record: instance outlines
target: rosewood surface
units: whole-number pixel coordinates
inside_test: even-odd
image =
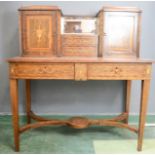
[[[8,59],[9,65],[10,90],[13,120],[15,150],[20,151],[20,134],[30,129],[50,125],[67,125],[74,128],[81,129],[94,125],[105,126],[113,126],[121,128],[125,128],[137,134],[138,134],[138,141],[137,150],[142,151],[143,138],[148,99],[152,68],[152,61],[139,59],[140,34],[141,28],[141,10],[129,7],[103,7],[99,12],[96,17],[90,17],[94,20],[95,26],[88,32],[89,24],[86,22],[89,17],[77,18],[74,17],[68,18],[68,24],[62,25],[62,14],[60,9],[55,6],[32,6],[28,7],[23,7],[19,9],[20,19],[20,26],[21,54],[23,56]],[[84,117],[73,117],[66,120],[52,119],[46,119],[34,114],[31,107],[31,79],[36,80],[42,79],[49,80],[73,80],[77,81],[96,80],[122,80],[126,81],[126,90],[125,109],[119,116],[109,119],[91,119]],[[141,91],[141,98],[139,124],[138,128],[128,124],[129,113],[131,92],[131,86],[132,80],[142,80]],[[21,127],[19,123],[18,100],[18,80],[25,80],[26,106],[27,124]],[[62,29],[67,25],[68,25],[66,33],[62,33]],[[30,122],[32,119],[36,121],[35,123]],[[86,31],[82,32],[82,27]],[[85,23],[83,26],[82,21]]]
[[[29,129],[36,128],[41,126],[54,125],[67,125],[71,127],[80,129],[88,127],[92,125],[107,126],[113,126],[121,128],[125,128],[138,134],[138,151],[142,150],[142,144],[144,131],[145,121],[147,106],[147,102],[149,94],[149,88],[151,76],[151,71],[152,65],[151,61],[143,60],[132,60],[126,61],[110,60],[95,58],[91,59],[79,58],[54,58],[50,59],[44,58],[25,58],[17,57],[8,60],[10,65],[9,64],[10,76],[10,85],[13,119],[14,130],[15,150],[19,152],[19,140],[20,134]],[[44,118],[37,116],[32,112],[31,107],[31,99],[30,80],[33,79],[41,79],[74,80],[78,81],[80,80],[84,81],[89,80],[126,80],[126,98],[125,109],[123,113],[119,116],[115,118],[111,119],[91,119],[83,117],[74,117],[67,120],[48,120]],[[141,96],[140,119],[139,124],[139,128],[134,127],[128,124],[129,110],[130,105],[131,87],[131,80],[142,80]],[[18,102],[18,80],[25,79],[26,83],[26,105],[27,121],[27,125],[20,127],[19,125]],[[38,121],[31,124],[31,119]]]

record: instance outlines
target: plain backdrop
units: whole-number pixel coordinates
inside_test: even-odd
[[[65,15],[78,15],[95,16],[96,14],[103,5],[122,6],[131,6],[138,7],[143,10],[142,19],[142,32],[141,36],[140,57],[148,59],[155,59],[155,2],[110,2],[104,2],[98,1],[92,2],[62,2],[58,1],[48,2],[20,2],[0,2],[0,114],[9,114],[11,109],[10,106],[9,85],[8,66],[6,59],[20,54],[19,45],[18,22],[18,13],[17,9],[22,6],[35,5],[56,5],[60,7]],[[114,114],[122,112],[124,107],[125,83],[124,81],[94,81],[80,82],[70,81],[46,80],[48,81],[41,80],[31,82],[32,88],[32,107],[35,112],[42,114],[110,114]],[[140,89],[140,81],[133,81],[132,86],[132,93],[130,110],[132,114],[139,114]],[[155,66],[153,66],[153,70],[152,77],[149,100],[148,114],[155,114]],[[24,81],[19,81],[20,87],[19,86],[20,91],[19,98],[20,104],[20,113],[24,113],[25,98]]]

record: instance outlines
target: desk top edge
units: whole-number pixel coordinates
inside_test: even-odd
[[[75,62],[80,63],[91,62],[95,62],[112,63],[117,62],[117,63],[121,62],[119,63],[155,63],[155,61],[146,59],[111,59],[95,58],[88,58],[90,59],[86,58],[82,57],[83,58],[71,57],[73,58],[69,57],[58,57],[46,58],[42,58],[34,57],[36,58],[24,57],[12,57],[14,58],[10,58],[6,60],[10,63],[15,62],[43,62],[47,63],[45,62],[70,62],[77,63]]]

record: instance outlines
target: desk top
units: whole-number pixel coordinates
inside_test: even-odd
[[[87,62],[94,62],[98,63],[96,62],[111,63],[116,63],[114,62],[121,63],[154,63],[155,61],[146,59],[111,59],[95,58],[97,57],[93,58],[89,58],[81,57],[83,58],[75,57],[54,57],[50,58],[48,57],[44,58],[36,57],[35,58],[29,57],[15,57],[7,59],[8,62],[46,62],[44,63],[49,62],[80,62],[78,63]]]

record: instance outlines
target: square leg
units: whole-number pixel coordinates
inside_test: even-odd
[[[151,80],[142,80],[141,93],[141,100],[140,111],[139,122],[138,137],[138,143],[137,150],[140,151],[142,150],[143,138],[144,134],[145,122],[146,119],[147,105],[149,95],[150,81]]]
[[[13,125],[14,133],[14,137],[15,151],[19,151],[19,146],[20,136],[19,125],[19,121],[18,106],[18,80],[16,79],[10,79],[10,91],[11,99],[12,111]]]
[[[129,119],[128,121],[129,117],[129,112],[130,106],[131,92],[131,87],[132,81],[130,80],[126,80],[126,101],[125,108],[125,112],[127,115],[127,117],[124,122],[127,124],[128,124],[128,123]]]
[[[32,81],[28,80],[25,80],[26,96],[26,108],[27,120],[27,124],[30,124],[31,122],[31,115],[30,117],[31,111],[31,87],[30,82]]]

